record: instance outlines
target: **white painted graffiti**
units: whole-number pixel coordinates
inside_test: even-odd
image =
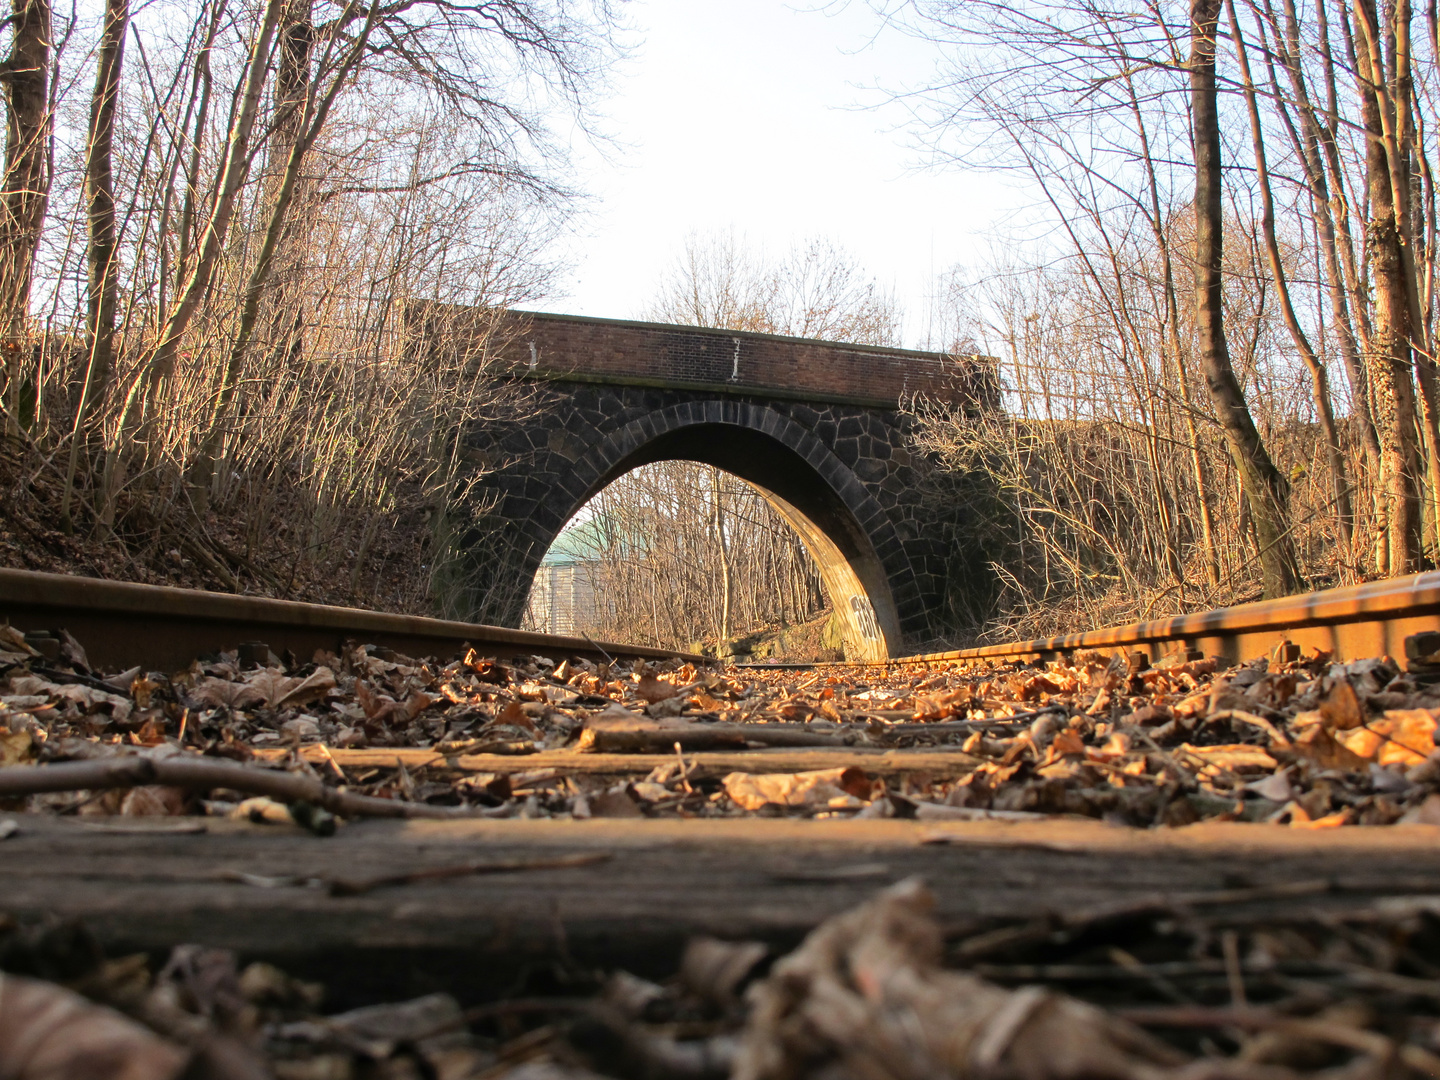
[[[854,595],[849,598],[849,605],[855,617],[855,621],[863,637],[869,640],[880,640],[881,635],[873,608],[867,596],[859,595]]]

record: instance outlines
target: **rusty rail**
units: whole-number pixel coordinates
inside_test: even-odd
[[[67,629],[84,644],[92,660],[100,666],[183,666],[199,654],[234,648],[247,641],[263,641],[273,649],[307,657],[317,648],[335,649],[346,638],[415,655],[452,651],[467,643],[486,653],[509,651],[560,658],[567,656],[661,659],[678,656],[699,663],[707,658],[673,651],[416,616],[0,568],[0,619],[25,630]],[[878,664],[930,664],[1009,659],[1053,659],[1082,650],[1141,652],[1153,659],[1170,652],[1189,649],[1239,662],[1274,653],[1277,647],[1320,648],[1343,660],[1383,654],[1406,657],[1406,638],[1425,631],[1440,632],[1440,570],[1415,575],[1058,637],[899,657]]]
[[[484,654],[539,655],[558,660],[574,655],[594,659],[666,659],[677,656],[700,663],[704,658],[686,653],[424,617],[381,613],[357,609],[0,568],[0,620],[25,631],[69,630],[83,645],[96,666],[124,668],[135,665],[180,668],[199,655],[238,647],[245,642],[263,642],[278,654],[286,650],[305,660],[318,648],[335,650],[347,639],[389,648],[410,655],[450,654],[467,643]]]
[[[1152,658],[1186,649],[1241,662],[1269,655],[1288,644],[1298,650],[1323,649],[1341,661],[1383,655],[1406,659],[1406,638],[1416,634],[1440,631],[1440,571],[1419,574],[1168,618],[1105,628],[1072,635],[896,658],[889,663],[923,664],[1012,659],[1056,659],[1079,650],[1142,652]]]

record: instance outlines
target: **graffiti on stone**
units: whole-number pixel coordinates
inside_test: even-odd
[[[881,640],[881,634],[872,604],[867,596],[859,595],[852,595],[849,599],[849,605],[855,617],[855,622],[864,638],[868,640]]]

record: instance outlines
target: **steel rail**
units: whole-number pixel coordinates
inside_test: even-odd
[[[12,569],[0,569],[0,620],[24,631],[68,630],[81,643],[95,666],[125,668],[140,664],[154,669],[185,667],[198,655],[236,649],[243,643],[262,642],[278,655],[287,650],[304,661],[318,649],[337,650],[346,640],[388,648],[410,656],[450,655],[468,643],[484,656],[540,655],[558,661],[573,656],[591,659],[682,659],[705,663],[704,657],[675,651],[432,618],[376,612],[358,609]]]
[[[1151,659],[1184,649],[1241,663],[1274,653],[1288,645],[1298,652],[1315,648],[1331,653],[1338,661],[1385,655],[1406,659],[1406,639],[1419,633],[1440,631],[1440,572],[1430,572],[1162,619],[1105,628],[1063,636],[895,658],[890,664],[938,664],[966,661],[1057,659],[1081,650],[1141,652]]]

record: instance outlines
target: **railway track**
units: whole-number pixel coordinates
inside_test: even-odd
[[[1319,882],[1323,903],[1338,910],[1399,893],[1440,893],[1440,848],[1435,825],[1315,831],[1217,820],[1182,828],[1131,829],[1059,812],[962,816],[960,806],[924,802],[931,787],[983,763],[955,741],[928,746],[840,746],[814,722],[790,725],[820,736],[817,744],[680,753],[677,774],[705,796],[732,774],[856,770],[928,812],[911,818],[659,817],[650,805],[618,816],[431,820],[353,820],[327,841],[301,830],[198,815],[147,818],[18,813],[17,803],[0,806],[19,823],[0,849],[0,916],[80,918],[112,954],[165,951],[180,941],[235,950],[341,986],[340,1000],[356,1005],[439,986],[479,997],[516,974],[556,962],[620,966],[657,976],[673,970],[692,936],[752,937],[786,949],[815,925],[907,875],[923,874],[936,890],[945,921],[1051,916],[1091,905],[1137,903],[1172,890],[1195,895]],[[258,640],[301,657],[349,638],[411,654],[452,653],[466,641],[481,652],[622,658],[675,656],[656,650],[437,620],[0,569],[0,619],[23,629],[69,629],[101,667],[187,665],[195,655]],[[1052,659],[1091,649],[1155,657],[1184,649],[1241,661],[1275,652],[1321,648],[1344,660],[1390,653],[1423,664],[1440,625],[1440,572],[1050,639],[900,658],[892,665],[946,668],[990,661]],[[526,790],[657,788],[655,777],[677,767],[677,753],[584,752],[567,743],[522,754],[416,746],[274,745],[255,749],[251,767],[281,766],[362,788],[377,775],[508,786],[522,802]],[[389,883],[363,895],[341,895],[306,883],[359,877]],[[494,876],[456,874],[479,859],[514,871]]]
[[[82,641],[95,664],[124,668],[137,664],[182,667],[196,656],[257,641],[304,658],[319,648],[334,650],[345,638],[415,655],[452,651],[467,643],[481,652],[507,650],[551,657],[581,656],[591,660],[678,657],[698,663],[706,658],[692,654],[571,636],[548,635],[494,626],[357,609],[0,568],[0,619],[25,630],[67,629]],[[898,657],[865,666],[909,665],[944,666],[958,663],[1058,659],[1082,651],[1141,653],[1151,660],[1181,650],[1241,663],[1285,648],[1325,650],[1341,661],[1386,654],[1407,660],[1406,639],[1427,632],[1440,632],[1440,570],[1393,579],[1055,637]],[[755,664],[755,668],[797,668],[835,665]]]
[[[1082,651],[1140,653],[1152,661],[1166,654],[1183,651],[1240,663],[1285,650],[1322,650],[1342,661],[1385,655],[1415,662],[1418,641],[1407,647],[1407,639],[1440,629],[1440,570],[1168,618],[1107,627],[1069,635],[900,657],[883,663],[914,665],[944,665],[953,663],[1061,659]],[[1422,652],[1426,656],[1440,649],[1439,641]]]
[[[1072,635],[905,658],[908,663],[933,663],[958,660],[979,661],[1021,658],[1054,659],[1080,650],[1139,651],[1154,659],[1165,653],[1185,650],[1241,662],[1273,654],[1277,648],[1318,649],[1331,653],[1338,661],[1385,655],[1406,659],[1406,640],[1426,632],[1440,631],[1440,572],[1434,571],[1174,617],[1094,630]]]
[[[341,607],[0,568],[0,620],[26,631],[64,628],[81,641],[95,666],[123,669],[136,665],[175,669],[186,667],[197,655],[235,649],[247,642],[262,642],[278,655],[287,651],[304,660],[321,648],[334,651],[347,639],[412,655],[451,654],[467,644],[483,654],[504,651],[545,656],[558,661],[574,655],[592,660],[681,657],[700,663],[703,657],[659,649],[537,633],[494,626]]]

